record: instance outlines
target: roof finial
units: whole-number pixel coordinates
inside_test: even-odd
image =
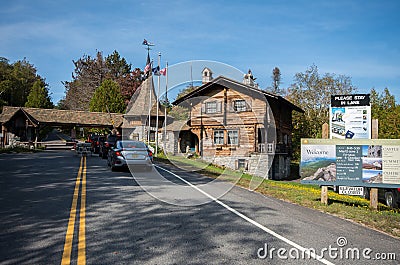
[[[150,64],[151,60],[150,62],[150,58],[149,51],[151,50],[150,46],[154,46],[155,44],[149,42],[145,39],[144,38],[142,45],[148,46],[146,48],[148,52],[147,57],[146,65]]]
[[[148,42],[145,38],[142,43],[142,45],[148,46],[146,48],[148,52],[147,55],[146,65],[144,73],[144,79],[146,79],[152,72],[151,65],[152,61],[150,59],[149,51],[151,50],[150,46],[155,46],[155,44]]]

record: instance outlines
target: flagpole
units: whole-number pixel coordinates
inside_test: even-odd
[[[147,144],[150,144],[150,132],[151,116],[151,110],[152,106],[151,104],[152,98],[152,94],[150,89],[149,92],[149,102],[148,119],[148,125],[147,140]],[[150,71],[149,78],[152,78],[152,61],[150,64]]]
[[[156,118],[156,133],[155,138],[156,142],[155,153],[155,157],[157,157],[158,151],[158,130],[159,112],[159,104],[160,86],[160,77],[159,70],[160,68],[161,52],[159,52],[158,57],[158,89],[156,97],[157,104],[157,108],[156,113],[157,111]]]
[[[152,61],[150,61],[150,57],[149,52],[151,49],[149,48],[155,44],[148,42],[145,38],[142,43],[142,45],[145,45],[148,53],[147,56],[146,67],[145,66],[144,77],[145,79],[151,77],[152,75]],[[149,107],[147,133],[147,144],[151,143],[150,142],[150,134],[151,116],[151,107],[152,109],[151,103],[152,99],[151,92],[150,90],[149,101]],[[146,68],[149,67],[151,69],[148,69]],[[150,70],[150,73],[148,75],[149,70]]]
[[[167,121],[167,116],[168,98],[167,94],[168,86],[168,62],[166,62],[166,82],[165,95],[165,99],[164,116],[164,154],[166,151],[166,137],[167,131],[166,133]]]

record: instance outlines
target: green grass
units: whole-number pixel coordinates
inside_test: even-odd
[[[251,179],[259,182],[260,184],[255,190],[256,192],[320,211],[344,218],[387,233],[396,237],[400,237],[400,209],[391,209],[380,203],[377,210],[373,210],[369,208],[369,200],[356,196],[341,195],[332,191],[328,191],[328,205],[320,203],[321,192],[320,187],[313,185],[307,185],[290,181],[279,181],[267,180],[237,171],[232,170],[212,165],[198,159],[190,159],[180,156],[170,156],[166,157],[161,154],[155,159],[161,162],[174,164],[186,168],[190,167],[191,169],[196,168],[198,173],[211,177],[227,181],[236,182],[236,185],[249,189]]]
[[[0,148],[0,153],[29,153],[41,151],[41,149],[31,149],[26,147],[20,146],[16,146],[14,147]]]

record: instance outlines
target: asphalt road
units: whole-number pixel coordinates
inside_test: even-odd
[[[80,264],[84,261],[88,264],[400,264],[400,240],[351,222],[235,187],[225,194],[230,184],[208,179],[195,173],[176,168],[170,165],[158,165],[157,170],[134,172],[134,177],[128,172],[111,172],[106,165],[106,161],[95,156],[82,159],[70,151],[48,151],[34,154],[0,154],[0,264]],[[302,259],[302,251],[308,250],[322,256],[320,260],[310,259],[307,253]],[[64,256],[70,251],[70,261]],[[159,179],[158,171],[166,180]],[[377,260],[378,256],[387,260]]]

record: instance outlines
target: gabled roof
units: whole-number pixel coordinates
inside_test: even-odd
[[[149,108],[151,105],[151,116],[157,116],[157,100],[153,80],[151,74],[147,79],[143,81],[141,85],[138,88],[135,93],[132,97],[130,102],[128,106],[126,114],[123,116],[147,116],[149,113]],[[163,106],[159,105],[159,111],[158,116],[164,116],[164,111]],[[150,100],[151,97],[151,102]]]
[[[272,94],[257,88],[250,86],[229,78],[222,76],[218,76],[218,77],[207,83],[201,86],[187,94],[174,101],[172,104],[176,105],[183,102],[188,99],[201,95],[213,87],[217,86],[228,87],[234,89],[245,89],[250,91],[248,92],[254,92],[258,94],[261,94],[265,96],[267,100],[270,99],[274,99],[283,104],[289,107],[293,110],[304,113],[302,109],[280,96]]]
[[[40,123],[45,124],[69,124],[87,126],[113,126],[111,119],[114,121],[114,126],[119,127],[122,123],[122,114],[116,113],[110,113],[82,111],[49,109],[34,108],[18,107],[4,106],[3,111],[0,115],[0,123],[6,123],[12,119],[17,112],[22,111],[32,122],[36,124]]]

